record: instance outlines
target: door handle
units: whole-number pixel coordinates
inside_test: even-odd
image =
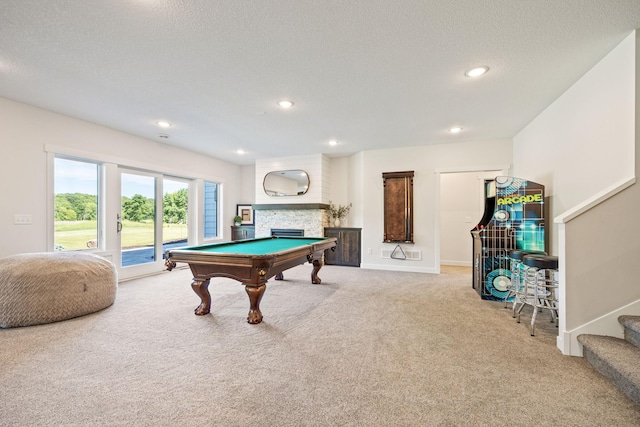
[[[117,233],[120,233],[122,229],[122,222],[120,221],[121,217],[121,216],[119,213],[117,216]]]

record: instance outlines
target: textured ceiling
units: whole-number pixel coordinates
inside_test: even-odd
[[[0,0],[0,96],[31,104],[143,137],[203,153],[238,164],[251,164],[258,158],[324,153],[336,157],[365,150],[512,137],[636,28],[640,28],[640,0],[139,0]],[[474,65],[489,65],[491,72],[476,80],[462,74]],[[275,102],[284,97],[295,101],[293,109],[282,111]],[[157,120],[167,120],[174,125],[167,130],[156,127]],[[465,129],[457,135],[448,134],[447,129],[457,124]],[[333,148],[326,143],[332,138],[341,142]],[[246,155],[234,153],[244,148]]]

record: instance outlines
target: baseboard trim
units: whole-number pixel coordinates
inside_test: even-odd
[[[362,263],[360,268],[367,269],[380,270],[393,271],[412,272],[423,273],[438,274],[439,272],[436,268],[427,268],[411,266],[398,266],[394,265],[374,264],[366,264]]]
[[[445,260],[441,260],[440,263],[441,265],[454,266],[472,267],[473,263],[470,261],[463,261]]]
[[[618,321],[618,317],[622,315],[640,315],[640,300],[638,300],[619,308],[569,331],[561,331],[557,340],[557,345],[563,354],[582,357],[583,353],[582,345],[577,340],[577,336],[581,334],[590,334],[610,336],[624,339],[624,328]]]

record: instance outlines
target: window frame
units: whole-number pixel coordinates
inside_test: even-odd
[[[203,242],[216,240],[220,238],[221,233],[220,218],[221,211],[220,206],[221,205],[220,201],[221,183],[215,182],[208,180],[202,180],[202,198],[199,200],[202,200],[202,212],[200,212],[202,220],[202,227],[200,228],[201,232],[199,236]],[[216,185],[215,216],[215,235],[210,237],[205,234],[207,229],[205,225],[207,204],[205,187],[209,183]]]
[[[99,252],[104,250],[105,208],[106,203],[105,196],[105,185],[104,181],[105,174],[103,162],[91,159],[82,158],[63,154],[49,153],[53,155],[49,157],[50,169],[50,184],[48,187],[48,214],[47,251],[55,251],[56,242],[55,229],[55,183],[56,179],[55,170],[55,160],[60,159],[96,165],[97,167],[96,175],[97,185],[97,201],[96,219],[97,243],[95,247],[90,247],[78,249],[70,249],[67,251],[78,251]]]
[[[116,217],[120,212],[119,187],[119,168],[134,169],[160,175],[169,179],[178,179],[190,182],[189,189],[189,223],[188,240],[190,245],[216,242],[223,240],[222,231],[222,214],[224,210],[224,191],[225,179],[216,176],[206,175],[196,175],[191,171],[187,171],[154,165],[110,155],[100,154],[77,149],[49,144],[44,144],[44,150],[47,155],[47,192],[46,251],[54,251],[55,205],[55,158],[59,157],[99,164],[98,215],[100,219],[101,246],[89,250],[113,260],[117,265],[120,261],[120,254],[117,246]],[[217,220],[217,231],[215,237],[204,238],[203,223],[203,214],[198,211],[203,203],[203,191],[204,181],[216,183],[218,187]]]

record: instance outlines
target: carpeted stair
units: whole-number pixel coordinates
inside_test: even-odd
[[[578,341],[583,345],[583,354],[587,361],[598,371],[606,377],[635,402],[640,404],[640,316],[623,315],[617,319],[624,327],[624,339],[608,336],[584,334],[577,336]]]

